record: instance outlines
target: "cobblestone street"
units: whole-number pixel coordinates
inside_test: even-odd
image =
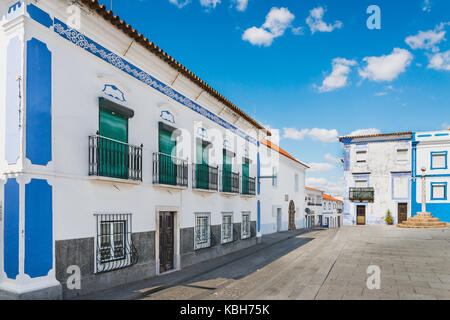
[[[391,226],[365,226],[363,227],[346,227],[339,229],[311,231],[275,244],[269,247],[200,275],[185,282],[142,297],[142,299],[160,300],[165,299],[223,299],[227,300],[242,299],[419,299],[450,299],[450,229],[421,230],[401,229]],[[371,264],[381,267],[381,289],[369,290],[366,285],[368,276],[367,269]]]

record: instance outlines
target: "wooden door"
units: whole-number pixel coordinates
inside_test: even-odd
[[[159,246],[160,268],[160,274],[170,270],[174,269],[174,214],[170,212],[160,212],[159,217]]]
[[[405,221],[407,221],[408,206],[407,203],[399,203],[398,206],[398,223],[400,224]]]
[[[366,223],[366,206],[357,206],[357,225],[365,225]]]

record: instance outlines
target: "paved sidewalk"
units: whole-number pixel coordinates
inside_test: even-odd
[[[271,247],[282,242],[317,230],[310,230],[306,229],[304,230],[288,231],[262,236],[262,243],[219,258],[204,262],[176,271],[160,276],[121,286],[95,293],[78,297],[74,299],[81,300],[133,300],[141,298],[178,285],[189,281],[199,276],[210,272]]]

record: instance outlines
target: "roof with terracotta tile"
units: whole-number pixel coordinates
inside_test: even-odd
[[[265,131],[266,134],[270,136],[272,134],[268,130],[231,102],[210,86],[187,68],[173,58],[152,42],[142,34],[140,33],[129,24],[128,24],[118,16],[114,14],[112,10],[107,10],[105,5],[100,5],[99,0],[81,0],[81,2],[87,6],[100,16],[134,40],[148,50],[182,74],[188,78],[225,105],[240,116],[257,128]]]
[[[331,196],[326,194],[323,194],[323,199],[325,200],[334,201],[342,203],[344,202]]]
[[[325,191],[321,190],[309,187],[306,187],[304,188],[309,190],[323,192]]]
[[[397,133],[376,134],[368,135],[364,135],[350,136],[352,135],[347,136],[339,137],[339,141],[341,141],[345,139],[350,139],[365,138],[384,137],[393,136],[412,135],[412,132],[395,132]]]
[[[283,149],[277,145],[265,139],[264,139],[260,141],[262,142],[261,143],[271,149],[276,151],[290,159],[298,163],[307,168],[311,168],[309,166],[303,163],[292,156]]]

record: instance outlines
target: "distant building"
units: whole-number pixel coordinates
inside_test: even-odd
[[[324,191],[309,187],[305,187],[305,228],[311,228],[323,225],[323,199]]]
[[[384,219],[388,210],[390,211],[396,224],[411,217],[411,205],[411,149],[413,135],[411,131],[398,133],[340,137],[340,140],[344,148],[344,167],[345,193],[343,218],[346,225],[385,224]]]
[[[342,226],[342,218],[343,208],[344,202],[338,199],[324,193],[323,198],[323,227],[332,228],[338,228]]]
[[[422,187],[421,178],[422,173],[421,169],[425,168],[427,191],[427,211],[432,213],[433,216],[444,222],[450,222],[450,199],[448,193],[448,188],[450,185],[450,172],[448,156],[450,152],[450,130],[440,130],[442,131],[420,132],[414,133],[412,139],[412,200],[412,213],[414,216],[417,212],[421,212]]]

